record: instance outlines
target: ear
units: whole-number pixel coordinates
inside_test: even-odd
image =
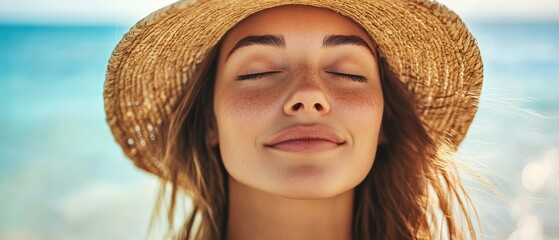
[[[378,144],[379,145],[383,145],[388,144],[388,140],[385,135],[382,127],[381,127],[379,135]]]
[[[212,119],[207,130],[207,137],[206,135],[207,143],[212,147],[214,147],[218,145],[219,143],[219,139],[218,132],[215,120],[213,117]]]

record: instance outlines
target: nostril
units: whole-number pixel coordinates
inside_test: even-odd
[[[314,108],[318,111],[322,111],[324,109],[322,105],[318,103],[316,103],[315,105],[314,103]]]
[[[300,103],[296,103],[298,104],[293,105],[292,109],[295,111],[299,110],[302,106],[304,104]]]

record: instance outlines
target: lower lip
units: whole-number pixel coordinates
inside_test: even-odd
[[[292,140],[279,143],[274,145],[268,146],[268,147],[284,151],[295,152],[312,152],[325,151],[329,150],[334,149],[341,145],[341,144],[334,143],[329,141],[317,139],[307,139],[305,140]]]

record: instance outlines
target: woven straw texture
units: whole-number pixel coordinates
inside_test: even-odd
[[[130,159],[139,167],[160,176],[165,170],[156,153],[162,149],[159,133],[167,127],[168,119],[177,104],[182,91],[193,83],[192,77],[197,70],[197,64],[201,62],[226,32],[243,19],[256,12],[277,6],[293,4],[308,5],[330,9],[352,19],[364,28],[377,43],[379,52],[387,61],[390,68],[415,96],[418,101],[417,110],[424,125],[433,137],[451,142],[455,148],[459,145],[467,131],[476,112],[483,78],[483,66],[477,43],[460,18],[453,12],[437,2],[422,0],[205,0],[193,1],[180,1],[154,12],[134,25],[116,47],[109,61],[104,90],[104,101],[107,121],[116,140]]]

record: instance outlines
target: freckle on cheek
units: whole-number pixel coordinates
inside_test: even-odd
[[[269,108],[272,104],[273,100],[278,97],[268,91],[260,91],[262,92],[246,93],[238,93],[234,94],[229,98],[227,98],[227,106],[229,110],[235,111],[244,115],[249,114],[258,113],[264,109]]]
[[[341,99],[347,106],[352,106],[369,107],[373,106],[376,107],[379,105],[378,98],[374,97],[372,93],[364,92],[356,92],[354,91],[344,90],[339,92],[338,92],[336,97],[337,99]]]

